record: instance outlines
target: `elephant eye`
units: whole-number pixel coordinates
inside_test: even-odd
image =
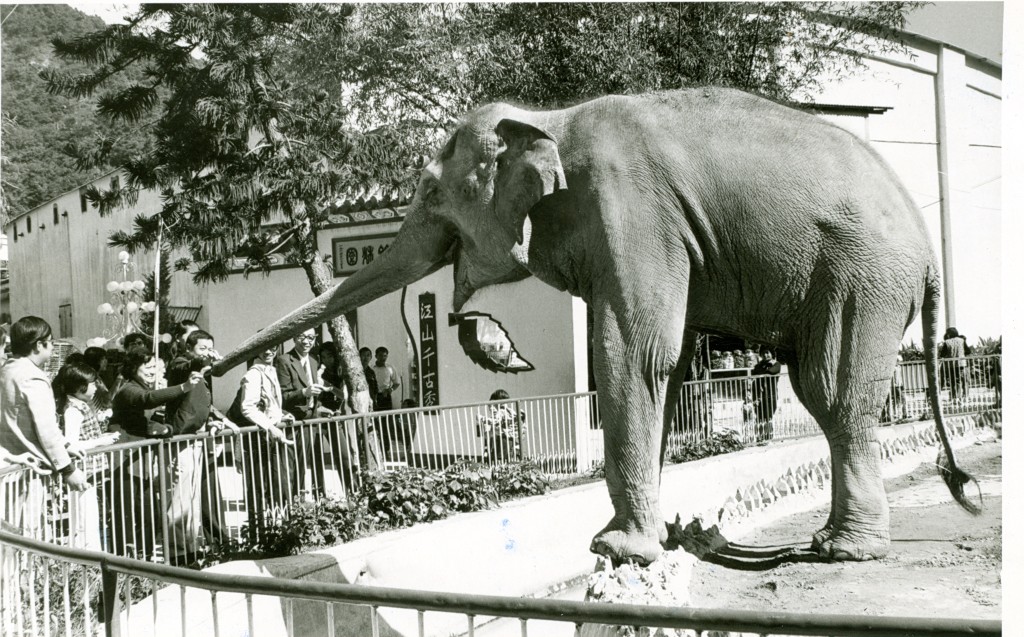
[[[435,180],[432,179],[425,182],[423,193],[423,199],[424,203],[431,206],[435,206],[440,203],[441,195],[439,183]]]

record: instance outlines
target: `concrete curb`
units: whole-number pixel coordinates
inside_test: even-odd
[[[574,487],[506,504],[499,509],[461,515],[450,519],[379,535],[302,556],[227,563],[210,568],[210,572],[382,586],[444,592],[543,597],[585,579],[594,570],[595,556],[588,551],[590,537],[613,515],[604,482]],[[665,468],[662,479],[663,511],[678,515],[684,524],[696,516],[731,533],[827,501],[829,475],[827,442],[821,437],[781,442]],[[327,604],[256,596],[253,600],[255,634],[263,636],[321,634],[328,620]],[[931,421],[923,421],[878,429],[888,477],[905,473],[933,457],[938,440]],[[158,592],[158,616],[154,622],[152,601],[144,600],[132,608],[129,635],[182,634],[179,592],[173,587]],[[220,635],[248,634],[245,596],[221,592],[216,598]],[[188,607],[187,635],[214,635],[209,592],[190,590],[184,593]],[[337,635],[371,635],[369,608],[335,604],[332,612]],[[381,609],[380,635],[416,635],[418,618],[413,610]],[[466,632],[466,618],[429,612],[425,615],[426,635],[448,635]],[[960,447],[972,443],[978,417],[963,416],[946,419],[951,435]]]

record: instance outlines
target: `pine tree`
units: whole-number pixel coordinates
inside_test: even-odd
[[[313,294],[320,295],[332,286],[332,274],[316,248],[314,229],[325,221],[329,203],[344,195],[382,185],[395,192],[409,173],[404,162],[392,156],[388,135],[359,134],[344,126],[345,112],[322,91],[297,91],[276,62],[282,51],[299,44],[308,29],[332,24],[342,29],[351,9],[345,6],[283,4],[259,5],[184,4],[180,5],[144,5],[127,21],[72,40],[54,39],[55,52],[61,57],[91,64],[91,72],[77,75],[48,70],[41,74],[51,92],[71,96],[92,96],[126,69],[142,65],[145,78],[97,97],[98,112],[115,121],[146,124],[151,132],[153,149],[117,164],[126,179],[114,181],[108,189],[89,188],[85,196],[103,214],[134,202],[141,188],[156,189],[162,194],[162,209],[151,218],[136,218],[133,230],[112,236],[112,243],[133,250],[154,246],[161,232],[166,248],[186,250],[191,258],[177,261],[175,268],[195,267],[194,280],[199,284],[226,279],[230,260],[242,250],[248,255],[249,271],[269,272],[269,258],[265,251],[273,243],[265,227],[269,222],[284,224],[277,238],[292,237],[294,247],[288,257],[302,266]],[[330,321],[330,332],[341,352],[350,396],[368,390],[355,344],[344,316]],[[105,138],[97,143],[70,149],[81,164],[103,163],[117,144]],[[353,166],[367,165],[365,155],[373,156],[380,171],[354,171]]]

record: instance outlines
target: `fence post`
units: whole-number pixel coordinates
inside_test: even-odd
[[[520,401],[516,399],[514,408],[515,410],[515,416],[517,440],[517,445],[518,451],[516,460],[521,461],[525,459],[525,450],[524,445],[525,441],[524,432],[524,421],[525,417],[520,405]]]
[[[152,507],[152,513],[154,517],[159,517],[161,524],[163,561],[168,564],[172,556],[167,553],[172,549],[169,545],[170,539],[168,516],[161,509],[166,508],[164,503],[168,502],[167,473],[167,446],[171,442],[160,440],[157,445],[159,497]],[[150,520],[151,526],[154,521]],[[154,552],[156,547],[154,542]]]
[[[584,473],[589,470],[593,459],[593,454],[590,447],[592,410],[591,405],[591,398],[589,394],[578,394],[573,396],[571,405],[573,427],[575,439],[576,473]]]
[[[103,617],[106,637],[117,637],[121,634],[120,627],[120,618],[121,604],[117,592],[117,583],[118,577],[116,572],[110,569],[107,560],[101,560],[100,564],[103,605]]]

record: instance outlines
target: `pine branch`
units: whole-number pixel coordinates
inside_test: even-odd
[[[138,188],[130,187],[125,188],[120,186],[119,180],[116,176],[111,179],[111,187],[103,191],[94,184],[87,187],[84,193],[86,200],[99,210],[101,216],[105,216],[122,207],[136,205],[139,193]]]
[[[98,112],[114,121],[119,121],[131,123],[138,121],[157,106],[159,97],[156,87],[135,84],[115,93],[109,93],[101,97],[96,104]]]
[[[230,269],[226,258],[219,258],[206,261],[199,266],[193,276],[193,282],[199,285],[226,281],[230,273]]]

